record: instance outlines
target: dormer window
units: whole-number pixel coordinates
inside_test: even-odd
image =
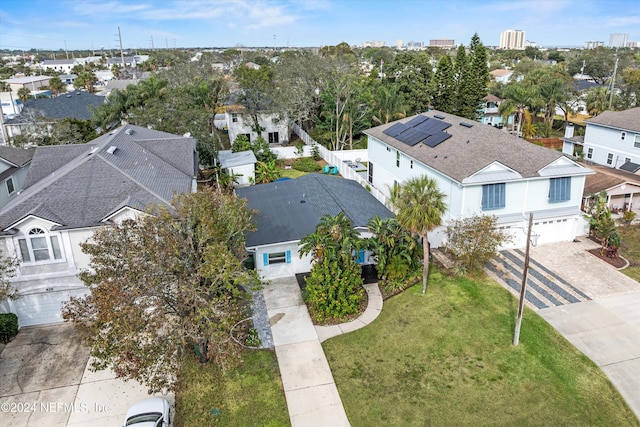
[[[5,181],[8,194],[10,196],[15,192],[15,188],[12,176]]]
[[[18,239],[18,243],[23,263],[30,263],[44,262],[63,259],[59,241],[58,236],[48,234],[43,228],[35,227],[28,231],[26,238],[22,238]]]

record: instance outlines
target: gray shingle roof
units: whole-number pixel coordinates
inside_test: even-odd
[[[459,182],[497,161],[520,174],[524,178],[539,177],[538,171],[558,159],[562,157],[562,153],[530,143],[523,139],[511,135],[494,127],[475,122],[453,115],[436,111],[430,111],[422,115],[432,118],[436,115],[445,118],[439,119],[452,125],[444,131],[452,136],[435,147],[430,147],[422,143],[410,146],[382,132],[397,122],[393,122],[366,130],[365,134],[371,136],[408,155],[431,168]],[[460,122],[471,123],[472,127],[461,126]],[[410,117],[399,121],[405,123],[414,117]]]
[[[26,116],[30,111],[36,115],[54,119],[72,118],[84,120],[91,119],[92,115],[89,107],[96,108],[105,102],[105,98],[100,96],[81,91],[77,91],[50,98],[46,98],[28,99],[25,103],[24,109],[20,116]],[[14,121],[21,122],[18,116]],[[8,125],[13,122],[7,120]]]
[[[634,108],[622,111],[606,111],[595,117],[584,120],[588,124],[593,124],[636,132],[640,132],[640,107]]]
[[[394,215],[364,188],[354,181],[321,174],[308,174],[300,178],[236,189],[237,196],[248,199],[248,206],[259,211],[256,217],[257,231],[248,233],[247,246],[251,247],[283,242],[297,241],[306,235],[314,232],[321,216],[328,214],[334,216],[343,211],[350,219],[354,227],[365,227],[370,219],[378,215],[382,218],[390,218]]]
[[[253,164],[257,162],[254,152],[250,150],[240,152],[232,153],[231,150],[222,150],[218,152],[218,158],[220,162],[220,167],[225,168]]]
[[[22,167],[31,161],[34,155],[35,149],[26,149],[8,146],[0,146],[0,158],[16,167]]]
[[[100,137],[86,145],[38,147],[21,193],[0,210],[0,228],[5,229],[28,215],[34,215],[48,219],[59,224],[63,228],[75,228],[96,226],[106,217],[126,205],[138,209],[151,203],[168,204],[176,193],[187,193],[192,191],[192,184],[195,177],[195,140],[135,126],[127,125]],[[116,147],[115,153],[109,153],[111,147]]]

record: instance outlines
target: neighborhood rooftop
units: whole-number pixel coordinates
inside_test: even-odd
[[[142,209],[152,203],[168,204],[175,194],[191,192],[195,175],[194,162],[195,144],[193,139],[135,126],[127,125],[104,135],[87,144],[77,145],[45,146],[37,148],[21,193],[0,211],[0,226],[4,231],[31,214],[55,222],[59,228],[73,228],[97,226],[117,209],[127,206],[137,209]]]
[[[461,183],[467,178],[496,162],[508,167],[525,178],[541,177],[540,170],[563,157],[561,153],[544,148],[490,126],[439,111],[430,111],[423,114],[369,129],[365,133],[425,164],[429,167]],[[431,134],[439,139],[445,138],[433,146],[429,145],[430,137],[411,145],[415,140],[404,142],[396,136],[389,135],[388,129],[401,123],[406,124],[416,120],[420,115],[439,124],[434,128],[447,135]],[[576,167],[576,172],[584,173],[584,169]]]
[[[256,231],[248,233],[247,246],[252,247],[283,242],[290,242],[299,240],[308,234],[313,233],[321,217],[326,214],[334,216],[343,211],[351,221],[353,227],[366,227],[369,220],[377,215],[383,218],[393,217],[392,213],[363,187],[355,181],[321,174],[310,174],[294,179],[235,189],[239,198],[247,198],[249,207],[258,211],[256,215]]]
[[[640,107],[634,108],[622,111],[606,111],[594,117],[585,120],[586,123],[621,129],[640,133]]]

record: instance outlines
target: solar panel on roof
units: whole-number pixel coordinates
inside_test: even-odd
[[[406,129],[406,126],[402,123],[395,123],[395,124],[384,130],[382,132],[392,137],[395,137]]]
[[[424,122],[414,128],[427,133],[432,134],[445,130],[451,126],[449,123],[444,122],[434,119],[432,119],[427,122]]]
[[[447,133],[443,132],[440,132],[423,141],[423,143],[431,147],[434,147],[451,137],[451,135]]]
[[[428,137],[428,135],[424,133],[411,128],[409,128],[395,138],[408,145],[413,146],[420,142]]]
[[[418,115],[407,122],[404,124],[408,127],[414,127],[421,123],[426,121],[430,119],[429,118],[425,116],[421,115]]]

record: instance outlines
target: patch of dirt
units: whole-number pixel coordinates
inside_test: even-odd
[[[588,251],[588,252],[606,262],[616,268],[622,268],[627,264],[625,260],[619,256],[613,257],[606,256],[606,250],[604,255],[601,254],[601,248],[596,248],[598,249],[593,249]]]

